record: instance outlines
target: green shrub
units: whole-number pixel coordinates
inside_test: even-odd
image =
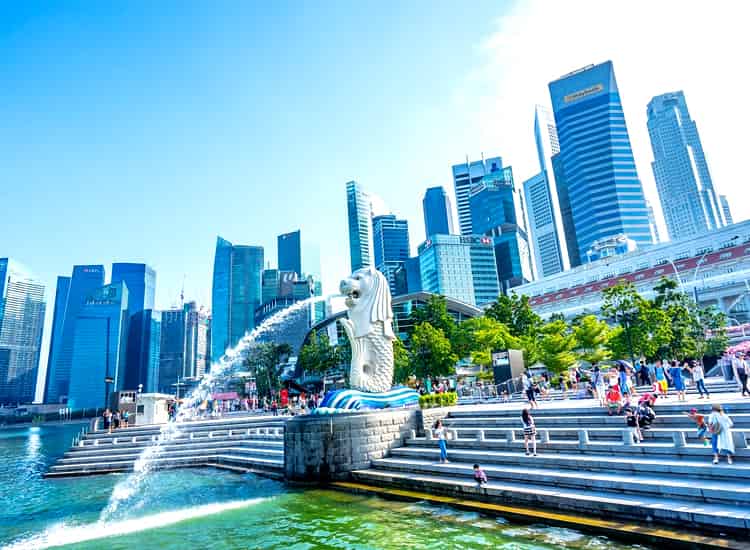
[[[452,406],[456,404],[458,400],[457,392],[447,392],[445,393],[433,393],[420,396],[419,401],[419,405],[421,409],[436,407],[441,407]]]

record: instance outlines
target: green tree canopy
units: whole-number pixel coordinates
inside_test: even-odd
[[[245,359],[245,365],[255,376],[258,394],[260,396],[273,396],[280,387],[279,373],[279,367],[288,357],[291,353],[291,347],[287,343],[278,344],[271,342],[264,342],[256,345],[250,349]]]
[[[308,341],[300,350],[298,358],[298,364],[306,372],[322,374],[340,364],[341,358],[335,347],[331,345],[327,334],[319,334],[313,331]]]
[[[411,319],[414,331],[420,323],[428,323],[433,327],[442,331],[445,336],[450,340],[452,337],[456,328],[456,324],[452,316],[448,313],[446,300],[444,296],[436,295],[432,295],[424,305],[414,308],[411,314]]]
[[[421,379],[437,376],[447,376],[453,374],[457,357],[453,352],[451,344],[442,330],[433,326],[427,322],[423,322],[415,326],[411,339],[410,359],[414,369],[414,374]]]
[[[611,338],[619,329],[612,330],[605,321],[600,321],[593,315],[587,315],[577,319],[573,327],[573,333],[577,343],[576,352],[579,358],[592,364],[600,362],[610,358],[612,354],[608,346]]]
[[[520,296],[513,292],[509,296],[503,295],[498,296],[497,300],[486,310],[485,315],[507,326],[511,335],[517,337],[528,335],[535,335],[542,325],[542,319],[531,309],[529,297],[525,295]]]
[[[519,343],[518,339],[512,336],[507,326],[491,317],[483,316],[465,320],[459,326],[454,338],[454,350],[460,358],[470,356],[473,363],[483,366],[491,366],[491,353],[496,350],[512,348],[517,348]]]
[[[578,346],[575,338],[564,321],[557,320],[544,325],[541,330],[538,345],[539,360],[551,371],[558,374],[575,365],[576,363],[576,354],[572,351]]]
[[[416,376],[416,372],[411,363],[408,351],[400,339],[396,338],[393,342],[394,366],[394,382],[398,384],[406,384],[411,376]]]

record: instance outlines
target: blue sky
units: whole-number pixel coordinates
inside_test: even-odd
[[[46,2],[30,0],[0,6],[0,167],[0,256],[12,256],[29,266],[48,286],[48,326],[51,318],[55,277],[82,263],[104,263],[109,274],[111,261],[143,261],[157,269],[157,306],[165,309],[177,301],[184,276],[186,297],[209,306],[214,243],[218,234],[236,243],[264,245],[267,260],[275,264],[275,235],[300,228],[304,241],[320,245],[325,288],[332,291],[349,267],[344,182],[355,178],[410,222],[412,249],[424,238],[420,198],[428,186],[451,186],[450,166],[468,156],[502,155],[519,183],[536,172],[532,129],[534,103],[549,104],[547,83],[578,66],[613,59],[640,177],[659,214],[650,162],[652,158],[645,125],[645,105],[653,95],[683,88],[693,117],[697,121],[716,187],[730,198],[737,220],[750,216],[744,164],[749,109],[737,109],[735,90],[747,90],[746,64],[748,7],[742,2],[726,2],[707,10],[702,3],[665,1],[654,3],[448,1],[372,2],[274,2],[208,1]]]

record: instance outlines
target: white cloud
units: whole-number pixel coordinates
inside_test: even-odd
[[[486,152],[500,152],[513,167],[518,183],[537,171],[532,129],[534,103],[549,105],[548,83],[571,70],[609,59],[613,61],[639,174],[648,197],[660,214],[660,206],[651,168],[652,154],[646,126],[646,104],[655,95],[680,89],[684,91],[692,117],[697,123],[715,186],[720,193],[728,195],[735,221],[750,218],[748,172],[745,162],[747,133],[750,123],[748,66],[750,2],[605,2],[601,1],[549,2],[522,2],[512,13],[499,19],[497,31],[479,44],[477,49],[483,60],[466,77],[456,96],[457,107],[468,111],[479,134],[480,148]]]

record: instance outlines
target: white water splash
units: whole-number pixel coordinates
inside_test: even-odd
[[[115,536],[121,536],[163,527],[184,521],[233,510],[249,507],[270,499],[266,498],[256,498],[245,500],[209,504],[188,508],[170,511],[119,521],[107,522],[100,520],[94,523],[75,525],[63,523],[52,526],[41,533],[18,541],[7,546],[2,550],[38,550],[53,547],[80,543]]]
[[[293,304],[268,318],[251,332],[245,335],[235,347],[226,351],[225,355],[217,362],[212,364],[210,371],[201,379],[197,387],[185,397],[178,411],[175,421],[162,426],[159,438],[154,443],[143,450],[135,462],[131,473],[114,487],[108,503],[100,515],[100,522],[107,522],[113,519],[123,503],[127,503],[135,495],[140,493],[145,479],[153,469],[154,462],[164,451],[165,445],[181,434],[181,423],[195,419],[198,414],[200,404],[210,397],[213,388],[242,365],[244,358],[243,353],[251,348],[262,337],[282,327],[289,317],[318,301],[323,300],[323,297],[312,297]],[[133,508],[132,503],[126,508]]]

